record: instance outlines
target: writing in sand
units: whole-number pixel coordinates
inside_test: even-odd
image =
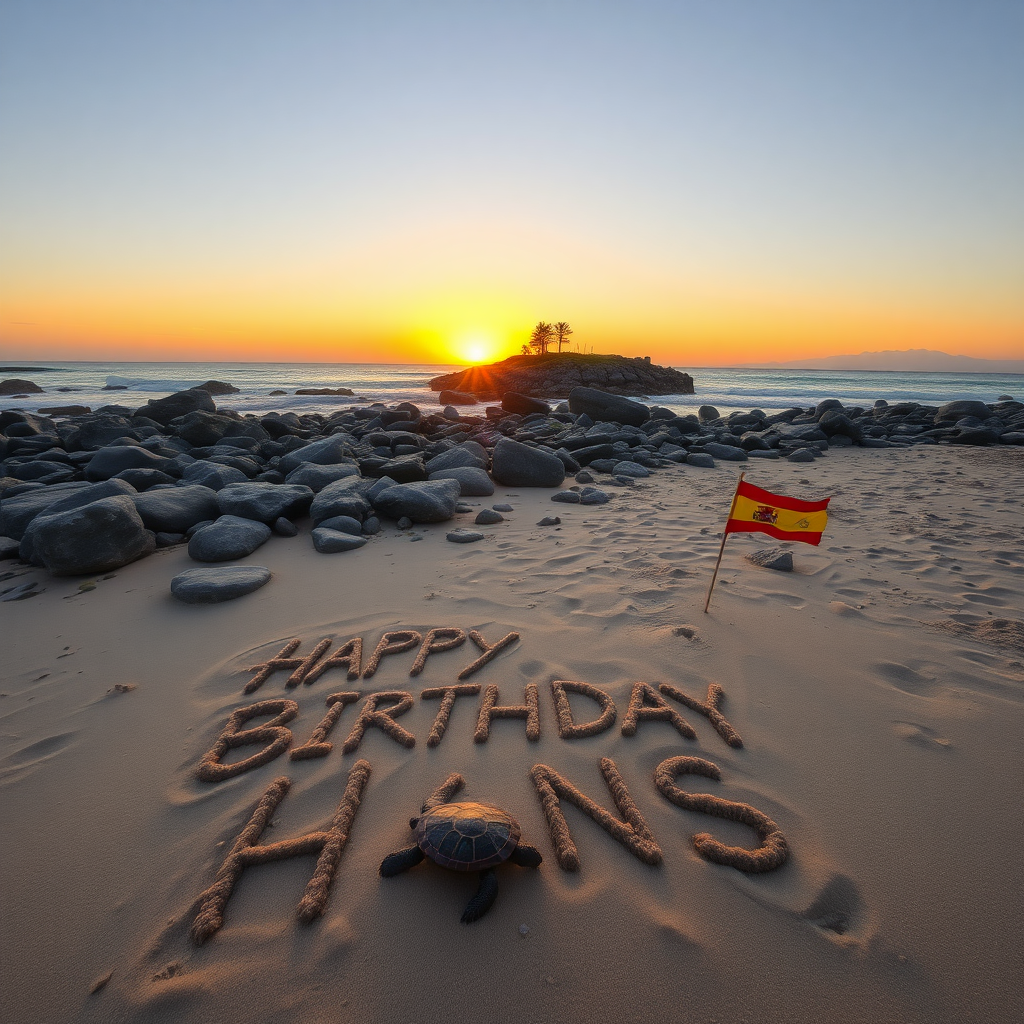
[[[302,640],[292,638],[275,656],[251,668],[245,694],[259,689],[276,673],[288,671],[285,689],[311,684],[330,670],[343,671],[348,681],[374,676],[383,659],[417,649],[409,676],[419,676],[431,655],[455,649],[469,638],[483,653],[458,673],[456,683],[422,689],[419,700],[440,702],[426,744],[436,748],[445,736],[453,707],[460,698],[479,698],[473,742],[487,743],[494,719],[523,719],[527,741],[537,742],[541,735],[540,690],[536,683],[525,684],[522,703],[500,704],[500,688],[463,681],[520,638],[515,631],[490,644],[479,631],[439,626],[424,633],[403,629],[384,633],[364,666],[362,637],[352,637],[331,652],[332,638],[321,639],[305,657],[297,654]],[[267,698],[234,710],[195,770],[200,781],[218,783],[267,764],[288,752],[292,762],[326,757],[334,749],[330,736],[349,704],[359,706],[340,752],[354,754],[371,728],[405,748],[414,747],[417,738],[397,720],[416,703],[412,692],[397,689],[369,692],[345,691],[328,694],[325,714],[297,746],[289,724],[299,716],[299,703],[289,698]],[[212,885],[198,897],[192,939],[201,945],[222,926],[227,903],[240,876],[250,866],[302,856],[317,855],[317,863],[298,907],[298,919],[308,922],[322,916],[372,769],[367,759],[354,762],[330,827],[265,845],[259,841],[292,782],[283,775],[269,785],[223,862]],[[581,810],[642,863],[657,866],[663,853],[613,759],[601,757],[599,767],[619,816],[608,811],[548,764],[533,764],[529,774],[543,811],[560,869],[571,872],[580,869],[580,857],[561,807],[563,800]],[[689,774],[721,781],[721,769],[708,759],[676,755],[660,761],[653,774],[654,789],[679,808],[749,825],[759,839],[755,849],[725,845],[704,831],[691,837],[696,852],[707,860],[751,873],[773,871],[789,856],[785,836],[773,819],[749,804],[682,790],[677,780]],[[622,735],[632,738],[646,722],[669,722],[685,739],[697,739],[696,731],[677,709],[679,705],[704,717],[729,747],[742,748],[742,739],[721,712],[725,691],[712,682],[703,701],[670,684],[634,681],[620,727]],[[550,689],[559,738],[568,741],[595,736],[612,729],[620,715],[611,694],[596,685],[576,680],[553,680]],[[593,701],[597,717],[578,723],[568,694]],[[258,747],[249,757],[224,763],[229,751],[244,747]],[[437,791],[449,789],[462,778],[452,775]]]

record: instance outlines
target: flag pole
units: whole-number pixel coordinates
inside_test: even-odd
[[[739,486],[743,481],[746,472],[741,472],[739,476],[727,519],[727,523],[723,535],[712,579],[707,596],[704,613],[708,613],[709,606],[714,585],[715,585],[718,570],[723,556],[725,544],[728,534],[728,521],[731,520],[735,508],[738,495]]]

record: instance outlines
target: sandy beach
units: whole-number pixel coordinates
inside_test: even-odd
[[[383,531],[358,551],[326,557],[313,551],[306,523],[297,538],[274,537],[246,561],[272,569],[270,586],[217,606],[185,606],[169,596],[169,579],[191,564],[183,548],[168,548],[100,578],[60,578],[7,561],[7,584],[38,580],[37,597],[0,604],[5,666],[2,697],[3,975],[0,1017],[11,1024],[59,1021],[455,1021],[495,1015],[525,1021],[1013,1022],[1022,1016],[1021,798],[1024,794],[1023,464],[1016,449],[928,447],[905,450],[839,449],[809,465],[765,461],[747,468],[747,480],[781,494],[833,500],[821,547],[792,544],[792,574],[752,566],[744,555],[777,542],[760,535],[730,536],[709,615],[701,612],[738,468],[671,467],[593,507],[552,505],[549,490],[500,488],[473,508],[506,501],[514,509],[476,545],[448,544],[445,524]],[[411,844],[408,820],[453,771],[466,779],[460,798],[501,805],[544,856],[538,870],[502,864],[495,907],[472,926],[458,921],[476,880],[425,862],[391,879],[377,876],[382,857]],[[223,925],[199,946],[191,935],[200,900],[276,778],[292,783],[258,842],[266,844],[329,829],[358,761],[370,766],[320,918],[300,923],[296,912],[317,862],[316,853],[244,869],[223,909]],[[363,670],[385,632],[475,629],[488,644],[520,634],[469,679],[482,693],[457,697],[441,742],[427,745],[440,702],[421,691],[450,685],[481,652],[473,641],[429,655],[420,674],[410,675],[419,646],[382,658],[373,677],[351,680],[344,664],[289,689],[289,669],[271,672],[256,693],[243,692],[252,670],[298,638],[297,658],[330,637],[333,651],[361,637]],[[260,701],[295,700],[291,749],[307,743],[336,692],[359,693],[336,720],[325,756],[293,761],[288,754],[220,781],[201,781],[196,770],[236,710]],[[721,780],[678,775],[677,788],[755,807],[783,832],[789,856],[775,871],[748,873],[701,857],[690,837],[707,832],[727,847],[758,848],[752,827],[674,806],[654,783],[659,764],[698,757],[719,767]],[[578,853],[579,871],[562,869],[531,771],[540,764],[618,818],[601,762],[610,759],[661,858],[651,865],[563,798],[560,807]],[[721,711],[743,743],[728,746],[706,715],[668,699],[697,737],[642,714],[633,736],[621,730],[635,682],[670,685],[699,701],[718,683]],[[616,721],[593,737],[560,737],[551,681],[588,682],[613,698]],[[352,753],[342,751],[369,693],[407,691],[413,706],[393,720],[416,739],[407,747],[371,724]],[[522,705],[528,685],[537,686],[540,738],[530,742],[523,718],[493,719],[486,742],[473,742],[482,696],[496,684],[499,705]],[[595,700],[568,693],[576,724],[599,717]],[[226,765],[260,752],[264,741],[226,753]],[[535,525],[557,513],[560,527]]]

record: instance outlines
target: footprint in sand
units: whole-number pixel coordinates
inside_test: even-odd
[[[922,674],[908,666],[896,663],[883,662],[873,666],[874,671],[893,686],[908,693],[920,696],[930,695],[936,688],[936,682],[935,677]]]
[[[829,931],[837,935],[843,935],[854,929],[859,923],[862,916],[863,902],[856,884],[847,876],[836,874],[831,877],[808,908],[802,912],[801,916],[822,930]]]
[[[69,746],[75,737],[76,732],[68,732],[51,736],[26,745],[0,759],[0,780],[12,781],[37,768]]]
[[[927,749],[948,749],[952,748],[951,740],[940,736],[933,730],[917,723],[896,721],[893,726],[894,733],[899,737]]]

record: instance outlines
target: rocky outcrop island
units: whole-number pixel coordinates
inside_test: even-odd
[[[572,389],[579,387],[597,388],[608,393],[627,396],[689,394],[695,392],[690,374],[652,363],[649,357],[630,358],[617,355],[562,353],[547,353],[536,355],[516,355],[494,364],[470,367],[464,370],[435,377],[429,382],[433,391],[452,391],[487,399],[496,398],[507,392],[533,397],[566,398]]]

